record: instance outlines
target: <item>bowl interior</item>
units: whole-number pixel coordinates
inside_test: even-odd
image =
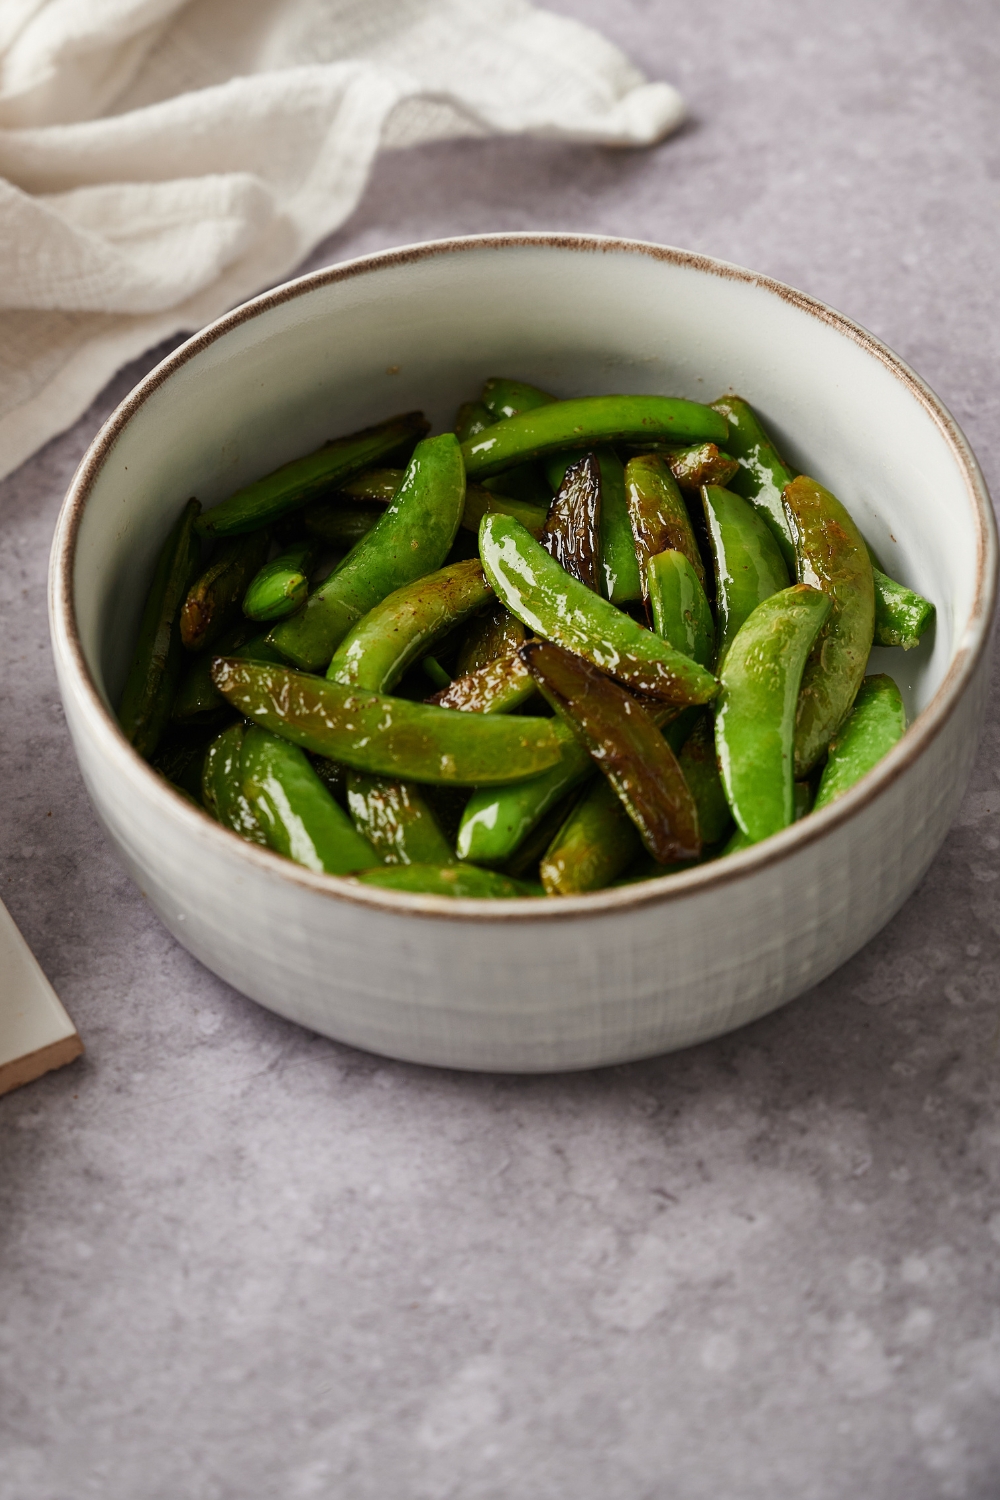
[[[451,426],[458,402],[474,397],[486,376],[509,373],[566,396],[626,391],[678,394],[706,401],[733,390],[755,403],[790,461],[832,488],[846,504],[890,572],[934,600],[938,620],[916,651],[876,652],[871,670],[887,670],[900,682],[912,718],[938,689],[973,617],[986,554],[976,499],[957,438],[921,390],[859,333],[784,289],[715,263],[632,245],[553,241],[468,241],[392,254],[324,272],[264,298],[194,339],[148,378],[111,422],[117,434],[94,475],[78,529],[74,576],[75,613],[85,659],[108,708],[118,702],[156,552],[185,499],[194,494],[208,507],[238,487],[325,441],[396,412],[422,406],[438,431]]]

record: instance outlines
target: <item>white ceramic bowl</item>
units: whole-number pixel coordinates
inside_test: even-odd
[[[101,821],[168,929],[212,970],[263,1004],[318,1031],[385,1055],[463,1068],[534,1071],[609,1064],[687,1045],[757,1018],[820,980],[865,943],[903,903],[941,845],[967,782],[984,708],[998,557],[989,494],[961,432],[927,387],[874,338],[838,314],[780,284],[725,264],[659,246],[583,237],[517,236],[450,240],[364,258],[296,280],[232,312],[180,347],[137,387],[102,429],[77,471],[55,531],[50,582],[51,627],[59,682],[81,770]],[[509,374],[568,395],[632,390],[707,399],[734,389],[757,405],[790,460],[838,492],[892,572],[936,601],[937,626],[917,651],[875,653],[903,687],[914,723],[895,750],[841,801],[760,846],[721,862],[646,883],[570,899],[492,902],[399,895],[312,873],[242,841],[190,807],[133,752],[113,717],[156,552],[182,504],[193,493],[207,506],[292,457],[393,412],[422,406],[440,429],[489,374]]]

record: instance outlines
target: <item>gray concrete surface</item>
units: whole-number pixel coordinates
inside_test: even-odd
[[[0,890],[86,1037],[84,1062],[0,1101],[0,1497],[4,1500],[397,1500],[992,1500],[1000,1494],[1000,1174],[998,956],[1000,941],[1000,713],[994,704],[972,789],[939,860],[895,921],[839,974],[780,1013],[734,1036],[680,1055],[587,1076],[524,1080],[461,1076],[387,1063],[297,1031],[226,988],[167,937],[104,844],[81,787],[57,702],[45,625],[47,547],[62,492],[87,440],[153,356],[120,375],[81,422],[2,485],[3,713],[0,741]],[[938,390],[968,432],[989,476],[998,463],[998,16],[993,0],[841,0],[841,4],[562,0],[558,8],[603,26],[650,71],[682,86],[693,110],[685,133],[652,153],[630,155],[519,141],[441,145],[383,160],[359,213],[312,263],[444,233],[527,227],[597,229],[702,249],[777,275],[845,310],[897,348]]]

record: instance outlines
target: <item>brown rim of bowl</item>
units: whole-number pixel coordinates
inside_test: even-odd
[[[78,466],[60,512],[53,539],[49,583],[49,607],[54,646],[58,646],[61,625],[82,694],[112,755],[122,756],[122,769],[139,777],[164,811],[188,821],[193,835],[221,841],[258,867],[317,894],[402,915],[466,921],[549,921],[603,915],[681,899],[729,884],[785,859],[857,816],[916,761],[954,712],[988,645],[997,586],[997,533],[989,492],[972,451],[954,419],[922,379],[867,330],[813,298],[768,277],[707,256],[642,241],[555,233],[455,237],[379,252],[315,271],[259,295],[206,326],[165,358],[132,391],[105,422]],[[763,289],[838,330],[881,362],[929,414],[949,446],[962,473],[978,525],[975,599],[957,650],[938,689],[895,748],[849,792],[828,807],[755,846],[718,861],[630,886],[615,887],[571,897],[500,900],[443,897],[388,891],[306,869],[240,838],[191,806],[133,750],[106,709],[84,657],[77,627],[72,587],[76,544],[82,516],[96,477],[122,430],[153,392],[177,370],[232,329],[274,307],[324,286],[390,267],[414,263],[439,255],[542,246],[579,253],[637,254]]]

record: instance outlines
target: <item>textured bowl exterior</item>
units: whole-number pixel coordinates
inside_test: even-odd
[[[924,874],[957,811],[969,775],[985,708],[997,547],[988,496],[961,434],[920,382],[861,330],[783,287],[681,252],[625,243],[526,237],[443,243],[320,272],[232,313],[171,356],[131,396],[94,442],[67,498],[52,551],[51,611],[54,651],[67,720],[89,794],[107,831],[164,923],[208,968],[273,1010],[327,1035],[385,1055],[453,1067],[526,1072],[605,1065],[685,1046],[746,1023],[801,993],[853,954],[891,917]],[[659,389],[712,398],[728,359],[734,385],[796,435],[824,480],[833,482],[879,550],[907,539],[892,568],[913,583],[930,576],[941,616],[934,645],[877,663],[902,679],[917,721],[885,762],[838,803],[753,850],[679,876],[563,901],[459,902],[376,891],[308,872],[241,841],[186,805],[126,744],[108,710],[118,691],[153,555],[197,474],[205,503],[316,441],[408,404],[423,385],[438,423],[487,374],[506,372],[571,389],[566,370],[546,365],[543,344],[570,341],[571,308],[593,307],[592,355],[571,350],[581,389]],[[659,295],[668,310],[693,304],[706,346],[687,367],[660,369],[636,347],[631,369],[608,333]],[[344,369],[371,352],[355,406],[327,432],[330,385],[346,408],[342,373],[327,376],[317,324],[345,337]],[[896,491],[879,466],[880,426],[858,438],[865,406],[882,401],[883,446],[905,445],[912,468]],[[517,327],[526,271],[541,281],[549,318],[532,355],[527,309]],[[395,374],[393,337],[406,346],[398,366],[425,345],[424,365],[394,400],[373,372]],[[853,451],[851,472],[873,473],[883,512],[837,468],[838,443]],[[835,366],[842,347],[845,366],[829,373],[830,390],[809,391],[811,361]],[[441,326],[452,295],[460,302],[454,326]],[[486,303],[485,332],[476,332],[476,298]],[[258,410],[247,372],[263,373]],[[189,456],[168,457],[192,433]],[[602,325],[602,296],[616,319]],[[397,334],[404,307],[414,326]],[[458,347],[469,368],[453,371]],[[822,396],[823,421],[808,414]]]

